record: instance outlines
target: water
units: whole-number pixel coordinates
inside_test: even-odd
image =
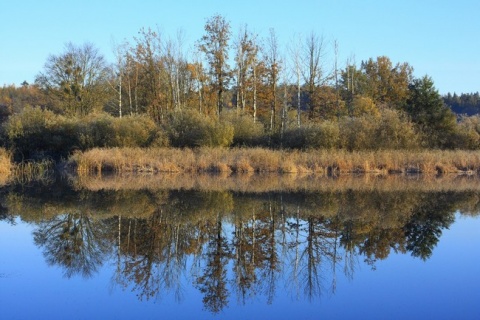
[[[53,181],[27,186],[7,186],[0,191],[0,302],[3,319],[148,319],[152,318],[199,319],[319,319],[346,319],[357,318],[380,319],[480,319],[480,310],[478,306],[480,227],[480,192],[474,187],[429,188],[407,183],[402,188],[381,186],[351,187],[306,188],[284,191],[268,187],[255,193],[214,187],[170,188],[134,187],[130,182],[130,188],[108,187],[109,182],[96,183]]]

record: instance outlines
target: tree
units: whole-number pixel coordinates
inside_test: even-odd
[[[110,68],[110,85],[112,89],[116,92],[118,101],[115,104],[115,108],[119,109],[114,111],[118,113],[119,118],[121,118],[123,113],[122,106],[123,89],[122,88],[125,76],[123,75],[127,73],[128,53],[128,44],[129,43],[125,42],[121,44],[114,43],[113,46],[114,48],[115,62]]]
[[[228,62],[229,41],[231,34],[229,23],[221,15],[216,15],[207,20],[204,28],[206,33],[201,39],[198,46],[199,46],[200,51],[204,53],[210,66],[210,73],[212,77],[212,86],[217,95],[217,113],[220,114],[223,107],[223,94],[230,80],[230,72]]]
[[[49,56],[44,67],[44,71],[36,77],[36,82],[46,93],[53,101],[53,105],[63,113],[70,115],[85,115],[95,110],[101,110],[109,98],[111,94],[108,88],[107,79],[107,68],[105,59],[92,44],[86,43],[82,46],[77,46],[69,42],[65,48],[65,52],[59,55],[53,55]]]
[[[442,148],[451,147],[449,139],[451,134],[455,132],[456,122],[455,116],[448,107],[445,106],[442,98],[434,86],[433,80],[429,76],[425,76],[419,79],[415,79],[409,87],[409,97],[405,105],[405,110],[410,116],[413,122],[417,124],[426,137],[426,141],[429,147],[438,147]]]
[[[266,70],[269,92],[268,96],[270,101],[270,130],[274,131],[275,125],[277,105],[277,84],[279,79],[279,75],[281,68],[281,63],[279,55],[278,40],[274,29],[270,29],[269,37],[267,39],[267,45],[264,58]]]
[[[293,73],[295,74],[296,86],[296,99],[295,104],[296,102],[297,117],[296,119],[297,123],[297,127],[301,127],[301,76],[302,72],[301,53],[301,43],[298,37],[296,41],[294,37],[291,42],[291,46],[289,47],[289,51],[293,66]]]
[[[375,103],[383,103],[398,107],[403,105],[408,97],[409,91],[408,87],[412,80],[413,68],[407,63],[398,63],[394,66],[389,58],[385,56],[379,56],[375,61],[371,58],[367,61],[361,63],[361,69],[364,76],[357,91],[359,93],[367,96],[373,99]]]
[[[236,55],[235,59],[236,63],[236,105],[237,109],[241,108],[243,112],[246,107],[246,99],[248,87],[253,82],[249,80],[249,71],[254,69],[254,64],[258,50],[258,47],[256,43],[256,36],[248,32],[246,26],[240,30],[238,39],[235,45],[236,49]]]
[[[324,38],[317,36],[313,31],[306,39],[304,50],[304,79],[307,88],[308,100],[309,118],[312,119],[315,113],[319,111],[318,108],[320,98],[317,91],[318,87],[325,84],[326,79],[323,70],[323,59],[325,55]]]
[[[161,122],[165,112],[164,105],[161,100],[162,94],[161,95],[162,88],[161,65],[160,61],[162,55],[163,43],[161,34],[150,29],[141,29],[137,38],[135,38],[136,44],[132,50],[137,64],[135,72],[135,81],[137,89],[135,89],[135,98],[141,111],[147,111],[152,118],[157,122]]]

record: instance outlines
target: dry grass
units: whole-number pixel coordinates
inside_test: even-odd
[[[70,160],[79,174],[101,173],[106,171],[115,172],[146,172],[157,173],[161,172],[192,173],[212,172],[239,173],[253,172],[260,173],[309,173],[335,175],[347,173],[375,173],[379,174],[398,173],[445,174],[450,173],[480,173],[480,153],[475,151],[442,151],[436,150],[414,151],[375,151],[349,152],[341,150],[326,151],[322,150],[309,151],[305,152],[272,150],[259,148],[243,149],[204,148],[193,149],[153,148],[148,149],[134,148],[111,149],[94,149],[81,153],[75,154]]]
[[[9,152],[2,148],[0,148],[0,186],[6,184],[9,180],[12,173],[13,166],[11,158],[11,154]]]

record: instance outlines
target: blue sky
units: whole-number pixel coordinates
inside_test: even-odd
[[[179,28],[185,32],[185,46],[190,47],[204,34],[203,29],[206,19],[216,14],[223,16],[230,22],[234,36],[244,24],[261,37],[266,37],[270,28],[274,28],[283,50],[295,35],[307,35],[312,31],[330,41],[338,40],[340,64],[344,64],[347,58],[354,56],[357,62],[383,55],[388,56],[394,63],[407,62],[414,67],[414,76],[419,77],[427,74],[433,78],[436,88],[443,94],[449,92],[480,92],[480,0],[445,1],[441,0],[404,0],[400,1],[356,0],[307,0],[285,1],[258,0],[228,1],[210,0],[196,1],[174,0],[85,0],[81,1],[33,0],[0,0],[0,15],[2,23],[0,30],[0,85],[11,84],[19,85],[25,80],[32,84],[37,73],[41,72],[48,55],[62,53],[66,42],[80,45],[86,42],[93,43],[113,63],[113,53],[112,38],[118,43],[125,39],[131,41],[142,27],[160,28],[165,36],[174,36]],[[328,48],[329,52],[333,55],[333,49]]]

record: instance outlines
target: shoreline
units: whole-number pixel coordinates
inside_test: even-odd
[[[236,148],[232,149],[216,148],[183,149],[163,148],[111,148],[109,149],[93,149],[83,152],[79,152],[71,156],[66,165],[69,169],[80,175],[111,173],[224,173],[267,173],[290,174],[309,174],[329,176],[334,176],[342,174],[363,174],[367,173],[382,174],[448,174],[452,173],[474,175],[480,173],[480,152],[459,150],[455,151],[430,150],[410,151],[400,150],[366,151],[351,152],[339,150],[282,151],[259,148]]]

